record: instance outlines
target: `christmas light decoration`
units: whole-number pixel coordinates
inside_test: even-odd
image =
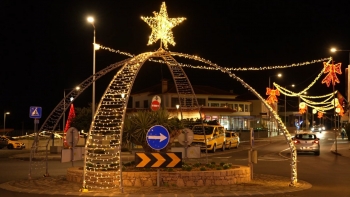
[[[268,70],[279,69],[290,68],[294,67],[307,66],[316,63],[322,62],[326,60],[332,60],[331,56],[328,58],[324,58],[310,61],[291,64],[282,66],[282,65],[271,66],[259,67],[239,67],[235,66],[229,67],[221,67],[224,69],[230,71],[251,71]],[[170,52],[172,56],[184,57],[184,58],[196,60],[209,65],[212,67],[204,66],[205,65],[201,66],[198,65],[196,66],[188,64],[179,63],[179,66],[183,67],[199,69],[212,70],[217,70],[219,69],[215,66],[219,66],[218,65],[202,58],[194,55],[191,55],[182,53],[174,52]],[[115,49],[106,46],[100,45],[100,49],[102,49],[115,53],[123,55],[130,57],[134,57],[135,55]],[[147,60],[149,61],[166,64],[163,60],[156,60],[151,58]]]
[[[253,93],[265,106],[274,118],[282,132],[289,146],[291,153],[291,180],[290,185],[293,186],[297,183],[296,150],[289,132],[283,122],[267,101],[247,83],[233,73],[234,68],[225,68],[197,56],[180,53],[166,51],[162,49],[162,43],[166,49],[168,43],[173,45],[175,44],[171,30],[176,25],[186,19],[183,18],[174,21],[168,18],[166,11],[165,3],[163,3],[159,14],[155,12],[155,17],[149,18],[143,17],[142,19],[152,27],[152,33],[150,37],[149,44],[156,42],[159,38],[161,41],[161,46],[159,50],[155,52],[148,52],[140,54],[136,56],[128,53],[123,54],[133,57],[112,65],[96,73],[94,79],[98,79],[113,69],[120,68],[108,86],[100,101],[90,128],[85,148],[83,183],[83,188],[94,188],[105,189],[118,187],[123,189],[121,153],[121,148],[124,119],[127,105],[134,80],[145,61],[153,61],[167,64],[172,75],[177,89],[180,103],[180,110],[183,108],[198,108],[198,103],[191,85],[187,77],[182,68],[187,66],[178,63],[172,56],[176,56],[195,60],[210,65],[198,67],[199,69],[216,70],[226,73],[229,77],[237,80],[244,87]],[[70,92],[56,107],[45,121],[40,130],[47,128],[54,129],[57,125],[58,121],[62,115],[63,104],[69,95],[76,97],[95,81],[92,76],[80,83],[81,91],[77,92]],[[288,66],[275,67],[253,68],[258,70],[287,68]],[[290,67],[308,65],[314,63],[320,60],[316,60],[311,62],[306,62],[296,65],[290,65]],[[100,47],[106,50],[117,52],[115,50],[105,47]],[[163,58],[158,61],[152,58]],[[248,68],[240,70],[250,70]],[[123,52],[118,51],[121,55]]]
[[[67,144],[66,137],[67,131],[70,127],[72,121],[75,117],[75,112],[73,104],[71,104],[70,107],[68,118],[65,126],[64,133],[64,145],[65,147],[69,147],[68,142]]]
[[[299,112],[300,114],[304,114],[305,113],[307,109],[307,105],[303,102],[302,101],[299,105]]]
[[[148,44],[146,45],[151,45],[151,44],[156,42],[159,38],[161,40],[161,44],[160,48],[162,48],[162,43],[163,43],[166,50],[168,47],[168,43],[174,46],[175,44],[173,34],[171,30],[171,29],[179,24],[187,18],[182,17],[178,18],[168,18],[168,14],[166,8],[165,2],[163,2],[159,13],[155,12],[153,12],[155,16],[153,17],[141,17],[141,19],[145,21],[152,29],[152,32],[149,38]]]
[[[342,74],[341,69],[341,63],[333,64],[335,63],[330,64],[326,62],[324,62],[324,73],[328,73],[324,79],[322,80],[322,84],[325,82],[328,88],[330,84],[332,81],[332,83],[334,87],[335,83],[340,83],[339,79],[337,78],[336,74]]]
[[[318,118],[322,118],[323,116],[323,112],[319,111],[318,114]]]
[[[267,89],[266,94],[266,95],[270,95],[269,96],[266,100],[268,104],[269,103],[270,105],[276,102],[277,104],[278,100],[276,96],[280,96],[280,92],[277,90],[272,89],[268,88],[265,89]]]

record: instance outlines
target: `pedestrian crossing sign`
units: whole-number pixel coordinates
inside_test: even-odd
[[[40,107],[35,106],[31,106],[30,109],[29,117],[32,118],[37,118],[35,119],[40,118],[41,118],[42,114],[42,108]]]

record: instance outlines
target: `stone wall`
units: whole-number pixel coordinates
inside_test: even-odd
[[[190,186],[200,186],[223,185],[230,185],[249,182],[251,181],[251,175],[250,168],[246,166],[235,166],[236,168],[224,170],[206,171],[180,171],[172,172],[160,171],[160,184],[162,185],[183,187]],[[123,186],[145,187],[157,185],[157,172],[123,172]],[[83,183],[83,170],[78,167],[72,167],[67,169],[67,180],[69,181]],[[115,181],[115,185],[119,185],[119,181]],[[110,172],[97,172],[100,173],[112,173]]]

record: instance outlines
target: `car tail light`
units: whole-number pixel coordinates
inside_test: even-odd
[[[313,143],[318,144],[319,142],[319,140],[314,140]]]
[[[299,144],[301,142],[298,140],[293,140],[294,144]]]

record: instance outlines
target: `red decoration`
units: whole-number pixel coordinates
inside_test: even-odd
[[[318,118],[322,118],[323,117],[323,113],[322,112],[318,112]]]
[[[268,95],[270,96],[266,99],[267,103],[271,105],[272,104],[275,102],[278,102],[278,100],[276,96],[280,96],[280,94],[279,90],[276,89],[276,90],[268,88],[266,88],[267,90],[266,95]]]
[[[69,146],[67,142],[66,141],[66,133],[67,131],[70,127],[72,121],[75,117],[75,112],[73,104],[71,104],[69,113],[67,121],[65,126],[64,133],[64,145],[68,147]]]
[[[324,79],[322,80],[322,84],[325,82],[328,88],[331,82],[334,87],[335,83],[340,83],[339,79],[338,79],[336,74],[342,74],[341,69],[341,63],[338,63],[334,65],[333,63],[331,64],[329,64],[325,62],[323,62],[325,70],[324,69],[324,73],[328,73]]]

